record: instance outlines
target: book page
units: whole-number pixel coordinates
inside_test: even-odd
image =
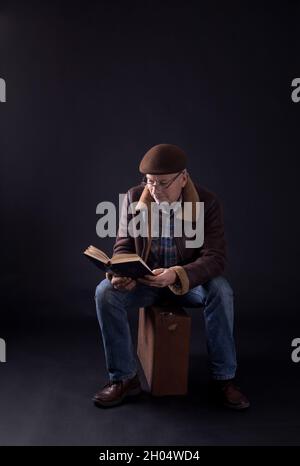
[[[89,255],[94,258],[99,260],[105,263],[108,263],[110,260],[110,258],[101,250],[91,245],[84,251],[84,254]]]

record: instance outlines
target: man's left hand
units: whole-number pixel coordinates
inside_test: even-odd
[[[175,271],[167,268],[158,268],[160,269],[155,269],[151,271],[156,275],[154,276],[150,275],[146,275],[142,278],[138,278],[137,281],[144,284],[149,286],[160,287],[166,287],[166,286],[174,284],[176,280],[177,276]]]

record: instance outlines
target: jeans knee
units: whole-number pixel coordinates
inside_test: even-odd
[[[208,291],[214,295],[219,297],[223,299],[232,299],[233,297],[233,290],[231,286],[226,278],[222,276],[218,276],[210,280],[208,287]]]
[[[95,290],[95,300],[96,300],[98,304],[102,304],[108,301],[108,295],[112,292],[113,288],[110,281],[106,278],[100,282],[97,286]]]

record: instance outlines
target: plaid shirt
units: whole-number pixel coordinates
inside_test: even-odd
[[[159,237],[152,237],[151,248],[148,260],[148,264],[151,269],[162,268],[168,268],[178,264],[179,258],[177,249],[174,238],[174,212],[175,211],[171,210],[170,215],[163,215],[160,209],[159,214],[160,220]],[[166,232],[170,232],[169,236],[162,236],[164,227]],[[178,202],[182,200],[181,196]]]

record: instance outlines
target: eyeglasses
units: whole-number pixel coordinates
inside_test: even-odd
[[[177,173],[175,177],[171,178],[169,181],[165,181],[159,182],[161,181],[156,181],[150,180],[145,176],[142,181],[142,185],[145,186],[151,187],[155,186],[160,189],[165,190],[169,188],[172,184],[183,172],[182,170],[181,172]]]

